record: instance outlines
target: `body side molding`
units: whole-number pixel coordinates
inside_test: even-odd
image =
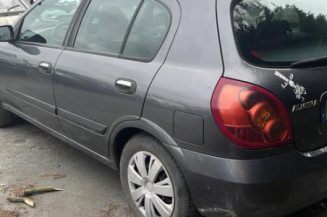
[[[6,88],[7,91],[13,96],[20,100],[28,103],[43,110],[48,112],[52,114],[55,114],[56,109],[55,106],[38,99],[35,98],[25,94],[21,92],[10,88]]]
[[[99,161],[105,164],[115,170],[117,170],[118,169],[115,161],[111,160],[104,156],[100,155],[95,152],[76,142],[72,140],[58,132],[53,130],[52,129],[33,119],[23,113],[19,111],[7,104],[3,103],[2,104],[3,108],[15,114],[31,123],[36,126],[55,137],[69,144],[75,148],[85,153]]]
[[[63,109],[59,108],[57,108],[57,115],[61,118],[65,119],[73,123],[81,126],[85,128],[98,134],[104,135],[106,131],[107,127],[101,124],[72,113]]]

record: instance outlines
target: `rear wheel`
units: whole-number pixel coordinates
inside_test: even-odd
[[[191,199],[187,186],[182,174],[175,161],[167,150],[163,147],[161,143],[152,137],[145,134],[138,134],[131,139],[126,145],[122,154],[120,168],[121,181],[123,190],[134,213],[138,217],[191,217],[196,216],[196,211]]]
[[[1,101],[0,104],[0,128],[3,128],[8,126],[13,123],[14,119],[14,114],[10,112],[3,109],[1,105]]]

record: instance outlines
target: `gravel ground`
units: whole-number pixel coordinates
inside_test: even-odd
[[[129,217],[133,216],[125,201],[122,194],[118,172],[109,168],[79,151],[62,142],[28,123],[22,121],[14,126],[0,130],[0,217],[31,217]],[[10,203],[5,199],[9,196],[18,196],[24,188],[27,188],[31,186],[53,186],[64,189],[64,191],[32,196],[36,204],[36,208],[31,208],[23,204],[16,204]]]
[[[26,122],[21,121],[13,126],[0,130],[0,217],[115,217],[134,217],[124,200],[121,189],[118,172],[109,168],[95,160]],[[9,196],[19,196],[25,188],[28,188],[32,186],[52,186],[64,189],[65,191],[37,195],[32,197],[37,205],[34,209],[22,204],[9,203],[6,198]],[[300,212],[296,213],[289,217],[327,217],[326,203],[322,206],[313,206]]]

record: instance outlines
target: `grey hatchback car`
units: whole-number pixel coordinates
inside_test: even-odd
[[[327,197],[327,0],[103,0],[102,0],[42,0],[37,2],[12,26],[0,26],[0,127],[6,127],[13,122],[15,115],[21,117],[115,169],[120,170],[122,187],[131,208],[137,217],[192,217],[200,214],[204,216],[284,216]]]

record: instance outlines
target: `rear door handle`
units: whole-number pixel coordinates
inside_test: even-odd
[[[39,67],[40,71],[44,73],[51,73],[52,69],[52,67],[51,63],[43,61],[41,63],[40,61]]]
[[[115,86],[116,90],[123,93],[130,94],[134,94],[136,91],[137,86],[135,81],[127,79],[118,79],[117,81],[116,79]]]

